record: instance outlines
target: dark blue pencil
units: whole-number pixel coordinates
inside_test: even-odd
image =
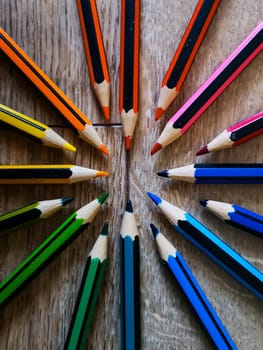
[[[260,215],[247,209],[234,204],[210,200],[203,200],[199,202],[210,211],[226,223],[253,234],[263,239],[263,216]]]
[[[170,177],[174,179],[199,184],[263,184],[263,163],[253,164],[241,164],[237,163],[231,164],[205,164],[199,163],[197,164],[193,164],[182,167],[161,171],[157,173],[159,176],[166,177]]]
[[[219,265],[222,267],[236,279],[263,301],[263,273],[250,263],[233,249],[191,215],[179,208],[171,204],[152,193],[148,192],[149,196],[158,207],[171,224],[173,228],[177,230],[181,234],[190,241]]]
[[[140,279],[139,256],[139,239],[137,227],[133,211],[132,205],[130,200],[128,200],[122,222],[122,225],[120,233],[120,282],[121,304],[121,350],[140,350],[141,346],[140,335]]]
[[[237,349],[233,341],[203,291],[180,253],[162,234],[153,224],[150,224],[159,252],[162,259],[167,265],[176,279],[198,316],[199,318],[216,347],[221,350]]]

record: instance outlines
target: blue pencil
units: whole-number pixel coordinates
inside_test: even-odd
[[[167,265],[176,279],[198,316],[199,318],[216,347],[221,350],[237,349],[233,341],[203,291],[180,253],[162,234],[152,223],[151,226],[152,232],[156,242],[161,258]]]
[[[199,202],[210,211],[226,223],[233,226],[246,231],[255,235],[263,239],[263,216],[260,215],[245,208],[239,206],[235,204],[231,204],[217,201],[209,200],[203,200]]]
[[[263,184],[263,164],[260,163],[256,164],[241,164],[237,163],[231,164],[211,164],[196,163],[198,164],[193,164],[182,167],[166,170],[161,171],[157,173],[159,176],[166,177],[170,177],[174,179],[199,184]]]
[[[140,335],[140,279],[139,256],[139,239],[137,227],[133,211],[132,205],[130,200],[128,199],[125,212],[123,216],[120,234],[120,282],[121,304],[121,350],[140,350],[141,346]]]
[[[233,249],[191,215],[179,208],[171,204],[152,193],[148,192],[148,195],[161,211],[171,224],[173,228],[177,230],[181,234],[190,241],[213,260],[222,267],[236,279],[259,298],[263,301],[263,273],[245,259]]]

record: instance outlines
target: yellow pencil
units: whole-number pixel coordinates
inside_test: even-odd
[[[108,172],[95,170],[87,168],[69,164],[56,164],[50,165],[0,165],[0,184],[68,184],[87,180],[93,178],[103,176],[108,176]]]
[[[65,149],[74,152],[76,151],[76,148],[67,142],[60,136],[56,132],[46,125],[38,121],[1,104],[0,105],[0,121],[11,126],[17,130],[18,130],[24,134],[31,136],[35,141],[43,143],[43,145],[56,148]]]

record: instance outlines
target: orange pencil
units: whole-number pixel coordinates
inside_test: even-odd
[[[0,26],[0,48],[11,60],[43,94],[70,123],[77,132],[81,138],[95,147],[101,150],[103,153],[108,154],[108,151],[106,147],[102,142],[97,132],[89,120],[57,86],[35,63],[11,38]]]
[[[104,47],[100,25],[96,4],[96,0],[77,0],[77,7],[78,9],[81,27],[88,67],[91,83],[95,94],[103,111],[104,115],[107,120],[110,119],[110,80]]]
[[[126,150],[129,150],[137,119],[138,111],[138,90],[139,68],[139,40],[140,18],[140,0],[121,0],[121,34],[120,57],[120,81],[119,108],[122,119],[125,141]]]
[[[161,86],[161,89],[156,112],[155,119],[158,120],[175,98],[181,89],[196,55],[203,40],[217,8],[221,0],[199,0],[181,41],[170,64],[169,68],[165,76]]]

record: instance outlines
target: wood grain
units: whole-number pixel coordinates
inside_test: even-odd
[[[261,53],[205,113],[185,135],[162,151],[151,157],[150,150],[168,119],[224,60],[262,19],[262,5],[260,0],[222,1],[186,80],[182,91],[159,122],[153,121],[161,82],[176,48],[180,41],[197,1],[161,1],[141,0],[140,102],[138,122],[129,159],[125,153],[118,111],[120,2],[97,0],[112,86],[111,121],[106,124],[94,97],[90,85],[76,5],[74,1],[45,0],[0,0],[0,24],[93,122],[112,153],[108,159],[79,139],[47,101],[0,51],[0,102],[54,127],[57,132],[78,148],[76,155],[42,146],[7,129],[0,129],[1,156],[0,164],[47,163],[72,163],[111,172],[109,178],[71,185],[13,186],[0,186],[0,214],[35,200],[72,196],[76,199],[53,217],[0,238],[0,281],[6,276],[72,212],[104,191],[110,191],[110,196],[94,223],[19,295],[1,314],[0,349],[63,349],[67,332],[86,258],[104,221],[110,219],[109,264],[87,344],[88,350],[119,349],[119,260],[118,237],[122,213],[129,190],[139,228],[141,242],[142,348],[147,350],[172,349],[211,349],[210,341],[167,269],[161,264],[149,229],[150,221],[160,227],[162,231],[181,252],[240,350],[261,350],[263,346],[262,303],[249,292],[171,228],[146,196],[146,191],[151,191],[191,213],[259,268],[263,271],[262,246],[260,239],[225,225],[202,208],[197,202],[205,198],[236,203],[263,214],[261,186],[193,185],[158,178],[155,174],[158,170],[197,162],[262,162],[263,148],[261,136],[234,149],[194,158],[195,152],[227,126],[262,109],[263,93],[263,57]]]

